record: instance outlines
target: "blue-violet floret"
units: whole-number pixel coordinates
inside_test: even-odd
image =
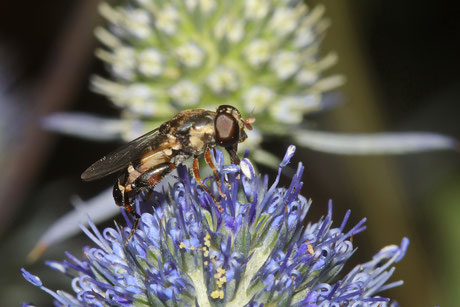
[[[56,306],[289,306],[390,306],[390,298],[378,296],[383,290],[402,284],[402,282],[386,283],[394,271],[393,263],[403,259],[409,240],[404,238],[400,246],[387,246],[375,255],[371,261],[358,265],[340,279],[337,275],[356,249],[351,238],[365,229],[365,218],[346,231],[350,210],[337,228],[332,226],[332,204],[329,202],[327,215],[315,223],[306,223],[305,218],[312,202],[299,194],[303,184],[301,178],[304,168],[300,162],[288,188],[278,187],[282,168],[288,164],[295,150],[295,146],[290,146],[279,168],[274,182],[270,185],[267,176],[258,176],[249,159],[243,158],[240,165],[225,165],[222,152],[215,150],[215,159],[225,197],[220,196],[216,178],[210,177],[205,179],[219,205],[189,174],[189,170],[184,166],[179,167],[177,178],[169,188],[148,197],[139,197],[138,208],[141,218],[138,229],[132,239],[125,245],[132,226],[127,216],[127,227],[116,226],[99,231],[92,222],[84,231],[96,246],[83,248],[83,260],[67,253],[67,260],[46,262],[50,267],[72,277],[71,285],[75,295],[45,288],[40,279],[23,269],[23,275],[31,283],[52,295]]]

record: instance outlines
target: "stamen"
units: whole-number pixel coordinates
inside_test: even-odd
[[[307,251],[312,255],[314,255],[314,250],[312,245],[310,244],[308,244],[307,247]]]

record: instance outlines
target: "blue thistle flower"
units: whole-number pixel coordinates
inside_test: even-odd
[[[179,168],[177,179],[169,188],[147,200],[139,196],[137,209],[141,216],[139,227],[132,239],[125,246],[125,241],[133,225],[127,217],[127,227],[116,226],[99,231],[91,220],[83,230],[94,243],[94,247],[84,247],[82,260],[67,252],[67,260],[46,262],[49,266],[71,277],[74,295],[45,288],[40,279],[23,269],[25,279],[53,296],[56,306],[263,306],[267,304],[281,306],[339,306],[388,305],[391,299],[378,296],[381,291],[403,284],[399,282],[386,283],[394,271],[392,265],[402,259],[408,246],[408,239],[404,238],[400,246],[388,246],[375,255],[371,261],[358,265],[341,279],[336,277],[356,249],[351,238],[365,229],[365,218],[350,229],[345,231],[350,214],[349,210],[338,228],[332,226],[332,203],[329,203],[327,215],[315,223],[303,223],[312,202],[299,194],[303,184],[301,178],[304,168],[300,162],[288,188],[278,187],[282,168],[288,164],[296,148],[291,145],[283,159],[274,182],[269,186],[268,178],[259,176],[248,159],[244,157],[240,166],[224,164],[223,152],[215,151],[215,157],[219,176],[227,182],[222,187],[226,197],[219,197],[217,182],[213,176],[205,180],[219,204],[195,182],[184,165]]]

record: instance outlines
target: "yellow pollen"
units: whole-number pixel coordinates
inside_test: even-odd
[[[218,298],[223,299],[224,297],[224,291],[222,290],[214,290],[213,292],[212,290],[211,296],[213,299],[217,299]]]
[[[180,248],[186,248],[186,246],[184,242],[181,242],[179,245]]]
[[[209,251],[207,250],[205,251],[204,252],[204,256],[207,257],[209,256]]]
[[[217,299],[218,297],[218,292],[219,291],[215,290],[211,292],[211,296],[213,299]]]
[[[204,265],[206,265],[206,267],[209,263],[209,261],[204,261]]]
[[[314,254],[314,250],[312,245],[310,244],[308,244],[307,246],[307,250],[312,256]]]
[[[190,248],[190,250],[195,250],[195,247],[192,245]]]

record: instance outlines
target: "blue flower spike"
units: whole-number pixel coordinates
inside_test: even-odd
[[[46,262],[48,266],[72,278],[71,285],[74,295],[59,291],[54,292],[44,287],[39,278],[22,269],[23,275],[26,280],[53,296],[55,305],[62,306],[313,306],[390,306],[392,300],[378,295],[384,290],[401,285],[402,281],[387,283],[394,271],[392,265],[402,259],[410,241],[405,237],[400,246],[387,246],[377,253],[371,261],[358,265],[340,280],[338,274],[355,251],[351,238],[364,230],[365,218],[352,228],[346,225],[351,214],[348,210],[338,228],[332,225],[332,201],[328,206],[327,215],[316,222],[304,223],[311,201],[299,194],[303,184],[301,180],[303,165],[299,164],[288,188],[278,187],[281,171],[290,162],[296,147],[291,145],[280,165],[276,179],[270,186],[267,176],[259,176],[248,158],[243,158],[240,165],[224,165],[223,152],[215,151],[216,168],[221,179],[225,179],[222,189],[226,196],[221,198],[215,177],[209,177],[204,180],[224,210],[220,212],[213,200],[190,175],[190,171],[184,166],[179,167],[177,179],[167,189],[155,193],[155,209],[142,211],[138,230],[126,246],[123,242],[132,229],[128,219],[126,227],[117,226],[100,231],[90,219],[87,227],[81,227],[94,244],[83,248],[83,257],[76,257],[67,252],[67,260]],[[139,208],[147,208],[147,201],[138,198]]]

